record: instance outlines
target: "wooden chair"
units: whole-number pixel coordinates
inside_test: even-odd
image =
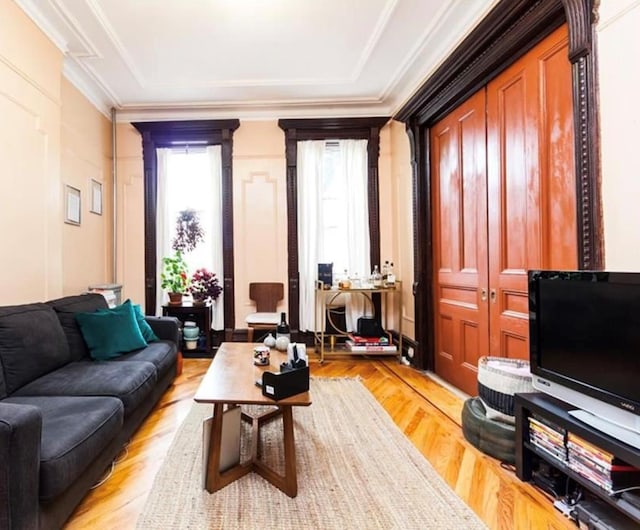
[[[247,339],[248,342],[253,342],[254,329],[269,330],[273,330],[280,321],[280,315],[277,311],[278,302],[283,299],[284,291],[283,283],[264,282],[262,283],[249,283],[249,296],[256,304],[256,312],[247,315],[246,322],[248,326]]]

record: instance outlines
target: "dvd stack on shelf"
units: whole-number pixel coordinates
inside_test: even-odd
[[[595,446],[574,434],[569,432],[567,439],[568,459],[568,465],[573,471],[592,482],[610,494],[619,489],[635,486],[640,486],[640,469],[630,465],[604,450]]]
[[[567,460],[567,454],[566,443],[567,430],[544,418],[534,415],[530,415],[528,419],[529,423],[529,435],[530,443],[538,449],[555,459],[565,464]]]

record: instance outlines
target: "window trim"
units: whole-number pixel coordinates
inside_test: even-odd
[[[354,118],[299,119],[279,119],[278,126],[285,131],[286,161],[287,224],[288,242],[288,282],[289,324],[294,338],[299,334],[299,310],[300,304],[299,295],[298,229],[297,210],[297,142],[307,140],[364,139],[368,141],[367,151],[368,155],[368,186],[370,243],[370,253],[371,263],[379,263],[380,255],[379,174],[378,168],[380,135],[380,129],[389,121],[390,117],[360,117]]]
[[[224,318],[225,340],[231,340],[235,321],[234,292],[233,215],[232,159],[233,141],[233,133],[241,123],[237,120],[204,120],[153,122],[136,122],[132,123],[142,136],[144,174],[145,264],[145,314],[150,315],[155,313],[157,287],[156,282],[157,258],[156,244],[157,182],[157,166],[156,149],[164,147],[178,147],[191,142],[201,146],[212,145],[221,145],[223,213],[223,255],[224,277],[223,282],[224,294]]]

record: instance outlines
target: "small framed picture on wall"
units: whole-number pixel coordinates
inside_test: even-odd
[[[79,226],[81,221],[81,193],[79,189],[65,184],[65,223]]]
[[[90,212],[98,215],[102,215],[102,183],[91,178],[91,199]]]

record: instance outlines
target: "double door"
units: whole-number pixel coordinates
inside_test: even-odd
[[[477,366],[479,357],[487,355],[529,359],[528,329],[527,270],[535,268],[575,268],[577,264],[576,198],[574,169],[572,88],[566,27],[557,30],[438,123],[430,129],[431,173],[433,199],[435,368],[436,373],[470,395],[477,395]]]

